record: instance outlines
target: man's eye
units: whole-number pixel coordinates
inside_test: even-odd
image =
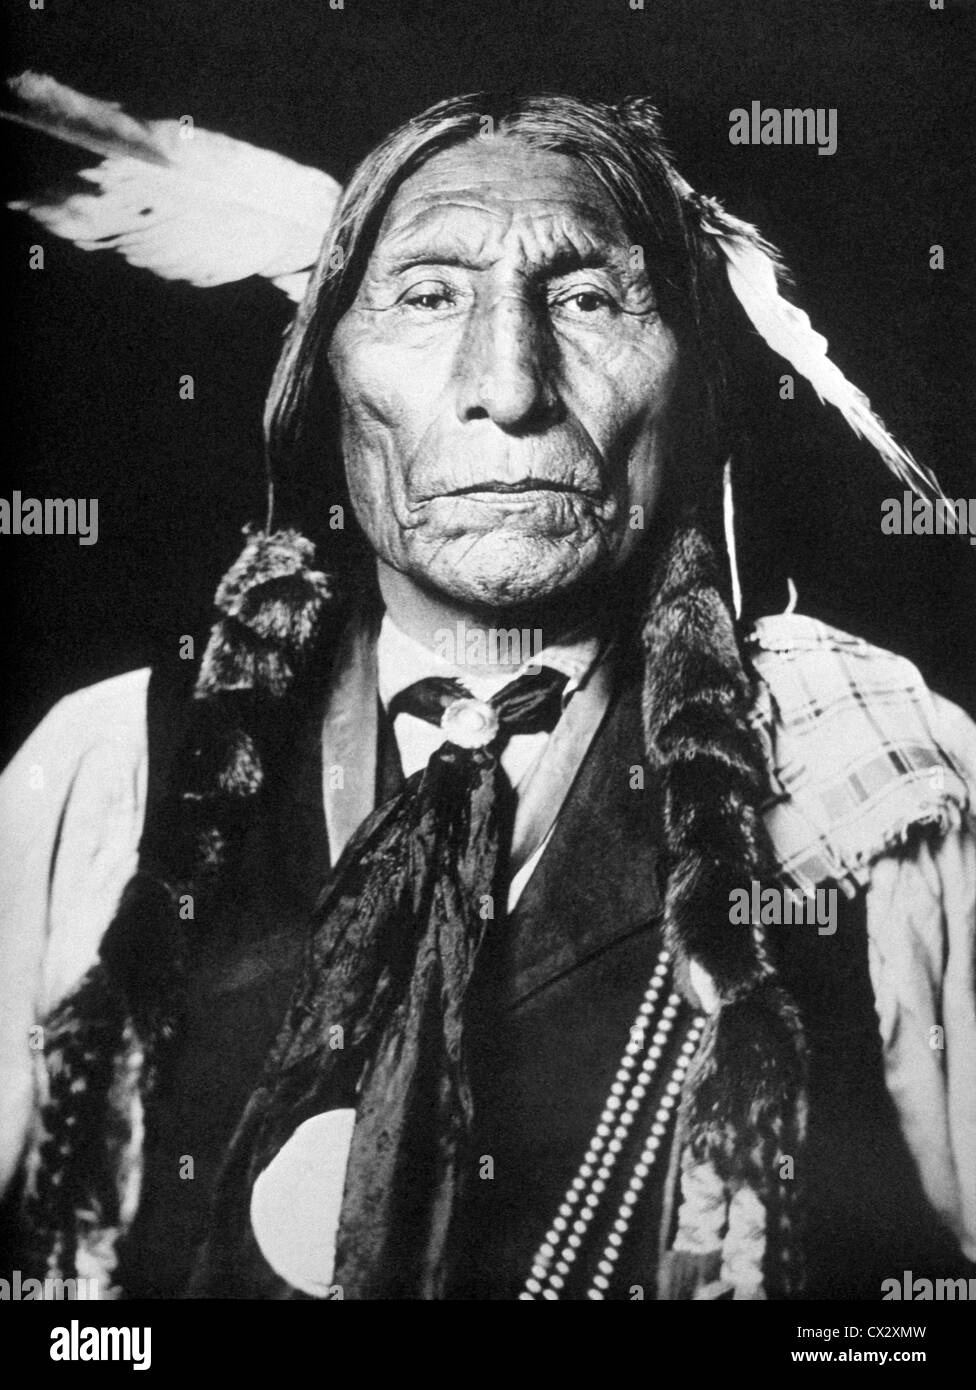
[[[449,287],[437,285],[435,286],[420,286],[410,290],[402,298],[400,302],[420,311],[435,312],[452,306],[455,301],[455,295]]]
[[[553,307],[570,312],[573,316],[588,316],[617,309],[615,302],[609,295],[595,290],[578,290],[554,300]]]

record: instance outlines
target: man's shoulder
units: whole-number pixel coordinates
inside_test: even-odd
[[[751,720],[766,753],[771,793],[766,819],[783,871],[806,887],[830,879],[855,886],[875,859],[908,842],[918,829],[937,836],[969,814],[976,789],[976,727],[962,712],[933,693],[910,660],[811,618],[793,613],[759,619],[748,638],[749,655],[760,678]]]
[[[79,689],[58,700],[19,749],[3,773],[3,792],[16,798],[23,790],[55,792],[54,805],[59,790],[68,796],[81,774],[87,783],[89,773],[106,786],[130,780],[136,770],[144,766],[147,756],[147,703],[150,669],[135,669]]]
[[[863,663],[874,671],[887,667],[900,667],[913,674],[917,681],[922,682],[922,677],[908,659],[886,649],[878,647],[855,635],[832,626],[808,615],[792,612],[762,616],[755,621],[747,637],[750,647],[759,654],[760,662],[766,657],[792,662],[801,661],[815,663],[817,659],[831,663],[840,659]]]
[[[58,714],[65,719],[83,720],[108,716],[122,719],[126,726],[144,715],[151,668],[145,667],[122,672],[69,693],[54,704],[50,714]]]
[[[893,726],[905,725],[935,736],[946,724],[954,725],[963,738],[976,736],[976,727],[961,710],[930,689],[920,671],[908,658],[803,614],[787,613],[759,618],[745,638],[752,662],[762,681],[754,719],[771,719],[799,736],[818,737],[818,731],[848,710],[856,708]]]
[[[148,667],[131,670],[81,688],[59,699],[38,726],[33,737],[43,734],[50,738],[91,745],[106,742],[117,744],[128,743],[145,744],[147,697],[151,671]]]

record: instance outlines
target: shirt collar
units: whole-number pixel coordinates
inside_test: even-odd
[[[604,644],[599,637],[571,638],[548,646],[537,652],[516,671],[455,665],[442,654],[405,634],[386,613],[382,621],[377,645],[378,691],[385,709],[395,695],[417,681],[433,676],[458,679],[478,698],[487,700],[520,674],[546,665],[568,676],[563,694],[564,704],[590,673]]]

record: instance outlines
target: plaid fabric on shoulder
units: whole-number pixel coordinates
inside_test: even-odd
[[[906,844],[911,828],[927,826],[937,835],[959,822],[971,803],[961,767],[938,741],[938,720],[933,700],[918,671],[906,660],[802,615],[785,614],[759,619],[751,635],[748,650],[762,683],[750,718],[766,750],[771,796],[764,813],[782,875],[806,893],[828,881],[853,897],[875,859]]]

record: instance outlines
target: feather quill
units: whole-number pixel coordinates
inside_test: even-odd
[[[84,250],[114,250],[130,263],[166,279],[183,280],[197,286],[215,286],[255,275],[269,279],[291,299],[300,300],[341,191],[338,183],[324,172],[222,134],[183,125],[177,120],[138,121],[115,104],[86,96],[42,74],[25,72],[8,83],[21,109],[0,115],[104,157],[102,163],[77,175],[92,191],[49,189],[9,204]]]
[[[682,179],[681,194],[697,207],[703,231],[717,242],[724,256],[729,285],[753,326],[774,352],[784,358],[813,388],[820,400],[836,407],[857,436],[865,439],[904,486],[923,496],[945,497],[937,478],[896,441],[871,406],[868,397],[848,379],[829,357],[827,339],[813,328],[807,314],[784,298],[779,287],[786,274],[777,250],[764,239],[756,227],[727,213],[717,201],[697,194]]]

